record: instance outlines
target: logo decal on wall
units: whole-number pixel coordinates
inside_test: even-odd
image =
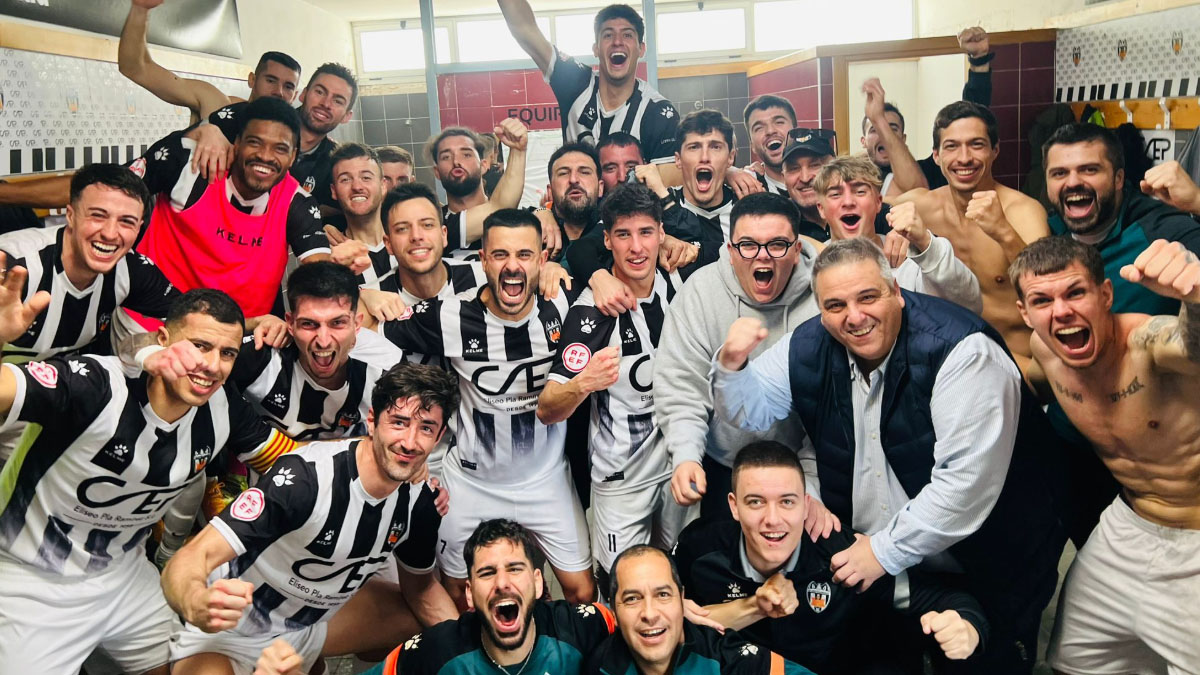
[[[1074,65],[1077,66],[1080,64],[1082,53],[1081,47],[1074,47],[1072,50],[1072,60]]]
[[[1121,61],[1124,61],[1127,55],[1128,49],[1128,45],[1127,40],[1122,39],[1118,41],[1117,46],[1117,50],[1118,56]]]
[[[1173,31],[1171,38],[1171,45],[1173,53],[1177,55],[1181,52],[1183,44],[1183,31]]]

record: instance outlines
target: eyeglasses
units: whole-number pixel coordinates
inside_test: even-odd
[[[776,239],[763,244],[749,240],[740,241],[732,244],[742,258],[747,259],[753,259],[758,257],[760,251],[765,248],[770,258],[780,258],[787,254],[791,247],[796,244],[798,240],[790,240]]]

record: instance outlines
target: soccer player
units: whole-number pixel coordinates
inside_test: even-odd
[[[349,269],[331,262],[318,262],[298,268],[289,279],[288,296],[290,309],[285,318],[292,344],[281,349],[265,346],[259,350],[249,343],[241,350],[231,376],[232,380],[265,418],[296,440],[329,439],[363,435],[367,430],[364,425],[370,409],[370,393],[374,382],[394,364],[404,359],[404,353],[373,331],[362,329],[358,285]]]
[[[668,233],[682,240],[717,248],[729,241],[729,219],[736,197],[734,191],[725,185],[725,175],[734,163],[733,126],[728,119],[715,110],[700,110],[688,114],[681,122],[678,133],[680,141],[675,157],[675,163],[682,176],[682,187],[670,189],[670,196],[680,207],[669,209],[664,215],[664,225]]]
[[[495,192],[489,196],[483,192],[482,178],[484,146],[478,135],[463,127],[447,127],[425,144],[426,152],[434,163],[433,172],[446,192],[448,201],[442,208],[442,221],[447,230],[448,241],[445,248],[460,257],[478,254],[484,219],[491,213],[499,208],[514,208],[519,204],[524,186],[528,129],[517,118],[506,118],[494,129],[497,136],[510,150],[509,160]]]
[[[945,107],[937,115],[934,125],[934,156],[949,184],[931,191],[917,189],[904,194],[897,202],[913,201],[920,216],[930,231],[949,240],[957,256],[972,269],[979,281],[984,302],[983,316],[1002,336],[1023,372],[1030,359],[1029,332],[1016,308],[1016,294],[1007,275],[1007,267],[1027,244],[1050,234],[1045,211],[1037,201],[994,181],[992,168],[998,153],[998,135],[996,119],[990,109],[961,100]]]
[[[1119,273],[1155,240],[1177,241],[1193,252],[1200,252],[1200,225],[1187,211],[1187,201],[1171,200],[1169,190],[1162,190],[1157,199],[1126,183],[1124,149],[1113,131],[1091,124],[1067,124],[1055,131],[1043,148],[1047,193],[1053,212],[1049,220],[1050,230],[1056,234],[1065,234],[1096,247],[1104,261],[1105,275],[1113,284],[1113,311],[1117,313],[1135,312],[1153,315],[1170,315],[1178,312],[1179,304],[1175,298],[1158,294],[1148,287],[1126,279]],[[1160,166],[1146,173],[1148,182],[1164,172]],[[1181,188],[1191,184],[1181,170]],[[1150,181],[1142,190],[1153,192]]]
[[[438,560],[451,594],[464,609],[467,572],[462,563],[463,545],[479,522],[498,515],[519,521],[536,535],[568,598],[581,603],[595,598],[587,530],[579,500],[571,485],[564,450],[565,423],[544,425],[536,417],[537,401],[558,348],[567,310],[575,295],[563,291],[551,300],[537,296],[537,287],[546,256],[537,218],[527,211],[503,208],[485,219],[482,260],[489,283],[477,292],[443,299],[431,298],[413,306],[406,319],[385,322],[382,333],[403,350],[444,357],[460,376],[462,391],[455,442],[444,461],[441,478],[456,500],[441,529]]]
[[[1031,379],[1055,397],[1076,428],[1084,434],[1121,485],[1121,493],[1103,513],[1099,523],[1075,559],[1065,580],[1047,661],[1060,673],[1187,672],[1200,662],[1200,618],[1192,601],[1200,587],[1200,481],[1197,477],[1197,443],[1200,433],[1196,383],[1200,370],[1200,261],[1180,243],[1157,240],[1121,270],[1121,278],[1183,303],[1177,317],[1113,312],[1114,283],[1104,277],[1105,261],[1095,247],[1064,237],[1050,237],[1029,245],[1010,268],[1024,319],[1033,329]]]
[[[885,199],[889,203],[906,190],[922,187],[934,189],[947,185],[947,181],[933,155],[914,162],[906,145],[905,118],[897,107],[884,101],[884,92],[877,79],[873,78],[863,86],[863,93],[867,95],[861,143],[869,158],[879,169],[885,180],[883,192]],[[968,75],[962,91],[962,100],[990,107],[992,94],[991,63],[995,55],[990,50],[989,36],[983,28],[976,26],[962,30],[957,37],[959,45],[968,58]],[[897,179],[891,177],[898,173],[905,174]]]
[[[256,486],[243,493],[169,562],[161,582],[168,602],[187,623],[172,636],[171,655],[174,673],[249,671],[265,647],[278,637],[290,643],[303,659],[303,671],[311,670],[322,653],[350,653],[380,641],[379,633],[396,633],[400,626],[376,625],[353,636],[336,625],[359,621],[347,601],[376,573],[395,559],[401,567],[401,584],[410,603],[421,610],[416,618],[429,626],[458,616],[452,602],[432,576],[439,517],[434,502],[434,491],[426,482],[410,482],[424,469],[424,460],[446,428],[446,414],[455,408],[458,391],[453,376],[436,367],[399,363],[373,383],[366,438],[315,442],[278,461]],[[420,630],[412,616],[405,616],[408,631],[381,643],[390,646]],[[327,644],[326,634],[341,633],[341,644]]]
[[[399,146],[388,145],[376,149],[382,169],[384,188],[385,193],[401,185],[414,181],[415,162],[411,152]]]
[[[609,134],[619,131],[630,134],[640,141],[643,154],[653,163],[671,163],[676,147],[676,129],[680,116],[671,103],[636,75],[638,61],[645,55],[644,21],[631,6],[618,4],[609,5],[597,13],[594,22],[595,43],[592,50],[599,62],[598,72],[553,47],[540,31],[527,0],[499,0],[499,6],[516,41],[534,61],[555,93],[561,113],[564,144],[585,142],[593,146]]]
[[[808,669],[786,660],[777,653],[753,643],[732,630],[724,633],[685,620],[683,586],[673,560],[663,550],[647,545],[637,545],[624,550],[613,563],[613,581],[610,589],[618,630],[593,652],[584,671],[590,675],[658,675],[668,673],[680,675],[813,675]]]
[[[193,122],[206,119],[218,109],[231,103],[231,98],[206,81],[180,77],[153,61],[147,48],[148,23],[150,10],[162,4],[163,0],[131,0],[130,9],[121,33],[118,48],[118,66],[120,73],[167,103],[188,108],[191,113]],[[246,77],[251,100],[264,96],[271,96],[291,103],[295,97],[301,70],[299,63],[282,52],[265,52],[252,72]]]
[[[287,262],[288,248],[303,263],[329,258],[329,250],[317,203],[288,172],[296,156],[302,128],[294,109],[276,98],[262,98],[246,104],[239,117],[241,128],[234,146],[235,158],[227,177],[210,184],[202,180],[189,161],[195,144],[176,133],[156,143],[130,165],[130,170],[142,177],[157,201],[137,251],[154,260],[171,282],[182,290],[216,288],[226,290],[250,317],[268,314],[273,308]]]
[[[163,599],[156,568],[145,558],[143,540],[178,494],[203,477],[206,465],[223,452],[232,452],[257,471],[265,471],[277,457],[294,447],[293,441],[262,423],[227,380],[239,350],[244,328],[241,310],[225,293],[204,289],[183,294],[172,306],[165,325],[157,332],[159,343],[189,356],[189,366],[180,374],[128,378],[116,357],[89,356],[59,357],[0,368],[0,407],[9,425],[19,420],[30,425],[22,444],[1,473],[4,487],[0,508],[0,648],[0,663],[13,672],[75,673],[92,650],[101,646],[126,673],[166,673],[167,641],[176,618]],[[25,273],[22,267],[7,268],[0,294],[0,342],[21,334],[51,299],[41,290],[22,306],[20,298]]]
[[[637,167],[646,164],[640,145],[633,135],[622,132],[614,132],[604,137],[596,146],[600,169],[600,178],[605,194],[611,193],[618,185],[629,180],[629,174],[634,173]]]
[[[733,467],[733,491],[726,496],[734,520],[689,525],[681,537],[675,556],[687,597],[706,607],[709,617],[767,649],[771,649],[819,673],[865,673],[868,664],[888,663],[894,656],[868,648],[879,641],[868,626],[878,630],[878,617],[896,608],[931,635],[950,659],[965,659],[986,639],[988,624],[978,603],[966,593],[944,589],[928,576],[905,572],[879,581],[863,594],[835,583],[830,560],[860,537],[847,529],[804,542],[804,521],[810,498],[806,497],[804,475],[795,452],[777,441],[751,443],[739,451]]]
[[[373,285],[381,290],[399,294],[407,308],[427,299],[437,297],[444,298],[482,287],[486,281],[481,262],[442,257],[447,241],[447,229],[442,220],[442,210],[432,189],[420,183],[408,183],[390,191],[384,198],[382,211],[385,219],[385,247],[395,261],[394,270]]]
[[[481,522],[470,535],[463,550],[465,566],[469,571],[468,587],[470,604],[475,611],[463,613],[456,621],[448,621],[423,632],[395,649],[384,662],[367,675],[469,675],[486,672],[519,672],[576,675],[581,672],[584,658],[616,628],[612,612],[601,603],[543,602],[542,556],[532,532],[512,520],[491,519]]]
[[[788,190],[783,171],[783,154],[790,130],[796,127],[797,121],[792,104],[784,98],[766,93],[751,100],[744,110],[744,121],[750,136],[750,144],[753,155],[758,157],[763,169],[759,176],[765,190],[787,196]]]
[[[873,224],[882,206],[881,184],[877,168],[865,156],[835,158],[823,166],[813,184],[820,198],[818,206],[822,219],[827,222],[833,241],[861,237],[874,243],[887,253],[894,274],[901,287],[950,300],[978,314],[983,309],[978,281],[972,272],[956,257],[950,244],[946,239],[931,234],[924,225],[912,204],[903,204],[891,210],[888,217],[893,232],[886,241],[873,228],[867,229],[864,225]],[[895,246],[897,239],[905,245]]]
[[[569,143],[557,148],[546,165],[552,202],[550,212],[561,235],[562,247],[562,259],[566,262],[565,267],[571,272],[570,254],[573,244],[586,237],[600,237],[598,206],[600,193],[600,162],[596,150],[590,145],[583,143]]]
[[[28,228],[0,236],[0,246],[11,266],[20,266],[29,271],[24,296],[26,301],[41,289],[51,294],[50,306],[37,316],[26,332],[3,345],[5,362],[43,359],[55,354],[83,349],[107,336],[115,309],[122,306],[162,319],[180,294],[151,260],[131,250],[140,233],[151,195],[142,181],[117,164],[92,164],[81,169],[71,177],[71,201],[66,210],[66,225],[53,228]],[[106,345],[95,345],[97,351],[106,351]]]
[[[345,143],[337,147],[331,155],[333,181],[331,189],[345,222],[344,230],[328,224],[324,228],[330,244],[332,261],[350,268],[357,274],[360,285],[369,285],[388,274],[394,268],[394,259],[385,248],[380,209],[385,189],[380,158],[373,149],[358,143]]]
[[[586,399],[591,398],[589,437],[591,467],[592,549],[602,590],[607,586],[608,573],[616,555],[632,545],[650,543],[670,549],[683,526],[688,512],[670,497],[670,468],[662,435],[654,419],[653,376],[654,358],[667,306],[693,268],[688,266],[669,274],[657,268],[658,249],[663,239],[661,208],[656,197],[642,185],[622,185],[606,197],[601,208],[605,246],[613,252],[612,276],[629,287],[637,301],[636,307],[616,317],[603,314],[595,307],[591,288],[585,289],[566,314],[558,355],[539,399],[538,418],[547,425],[566,420]]]
[[[350,121],[358,91],[357,82],[349,68],[337,63],[325,63],[316,69],[299,97],[300,138],[297,144],[297,156],[288,171],[306,191],[316,197],[326,215],[337,214],[337,205],[329,188],[332,181],[332,165],[330,157],[337,144],[327,136],[342,123]],[[206,127],[201,127],[202,138],[200,151],[205,157],[198,160],[208,167],[202,174],[210,180],[221,171],[223,154],[235,140],[242,126],[241,119],[248,103],[235,103],[218,109],[207,119],[221,134],[209,133]],[[211,155],[213,162],[206,161]]]

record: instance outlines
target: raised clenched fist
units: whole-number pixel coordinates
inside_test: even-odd
[[[892,231],[899,234],[913,246],[917,253],[923,252],[930,244],[932,236],[926,227],[916,207],[914,202],[906,202],[895,206],[888,212],[887,219]]]
[[[739,370],[744,366],[753,350],[768,337],[768,330],[760,320],[749,317],[742,317],[733,322],[727,334],[726,340],[721,349],[719,360],[721,365],[730,370]]]
[[[1200,303],[1200,259],[1180,243],[1163,240],[1155,240],[1132,263],[1121,268],[1121,276],[1129,281],[1143,285],[1161,296],[1177,299],[1189,303]]]

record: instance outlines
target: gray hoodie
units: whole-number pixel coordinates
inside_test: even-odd
[[[705,453],[723,465],[731,467],[736,452],[745,445],[756,440],[777,440],[800,451],[802,458],[812,457],[812,450],[798,416],[794,412],[767,432],[744,431],[713,416],[712,377],[713,357],[724,342],[730,325],[740,316],[760,319],[769,331],[768,338],[755,349],[750,358],[764,351],[808,319],[818,315],[818,308],[811,287],[811,272],[817,253],[811,244],[802,240],[800,260],[784,290],[776,300],[763,305],[751,299],[741,286],[734,272],[727,247],[722,247],[720,259],[693,274],[672,301],[664,322],[655,361],[654,391],[656,418],[664,434],[673,468],[686,461],[700,462]],[[815,475],[815,465],[805,461],[805,474]]]

